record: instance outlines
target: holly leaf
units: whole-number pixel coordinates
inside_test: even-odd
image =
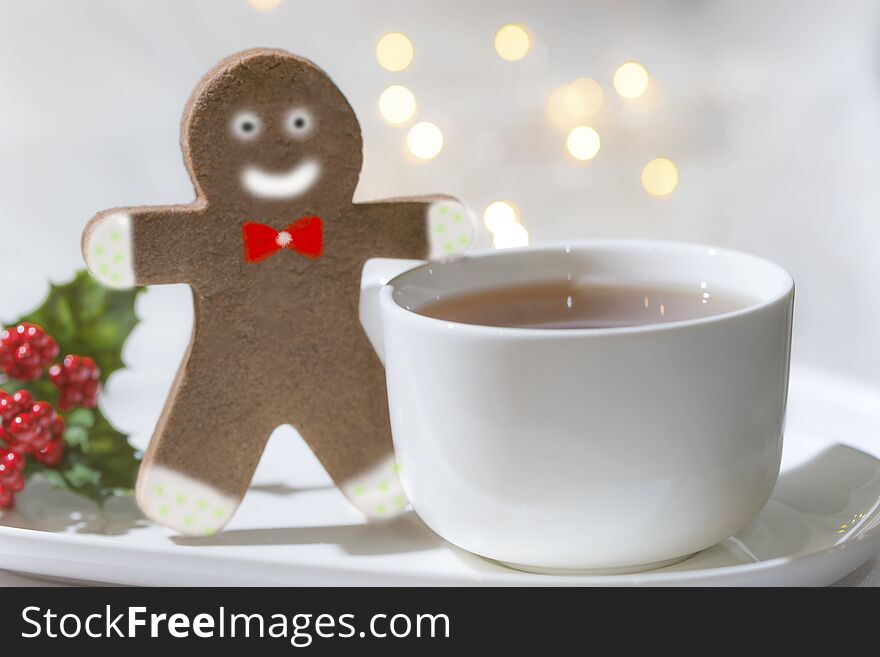
[[[61,355],[76,354],[92,357],[101,369],[101,377],[103,382],[114,372],[123,367],[122,350],[125,341],[138,321],[134,308],[135,298],[145,289],[114,290],[101,285],[87,271],[79,271],[71,282],[59,285],[52,284],[45,300],[40,307],[20,318],[16,323],[24,321],[40,325],[47,333],[53,336],[61,348]]]
[[[43,304],[14,323],[29,322],[39,325],[58,342],[61,355],[74,354],[92,357],[101,369],[102,382],[123,366],[122,351],[126,339],[138,321],[134,308],[136,298],[144,289],[112,290],[101,285],[85,271],[81,271],[68,283],[52,286]],[[99,503],[114,495],[132,494],[141,455],[129,444],[127,436],[116,429],[98,409],[77,408],[60,414],[65,420],[64,440],[67,447],[61,462],[56,468],[48,468],[29,458],[25,470],[26,477],[38,471],[55,487],[85,496]],[[46,377],[35,381],[21,382],[8,380],[1,383],[0,388],[13,392],[23,388],[29,390],[35,399],[45,400],[57,407],[58,391]]]
[[[40,470],[55,487],[83,495],[100,503],[110,496],[130,494],[136,478],[139,462],[139,455],[129,444],[126,436],[114,428],[97,409],[77,409],[67,416],[67,425],[64,436],[67,447],[62,461],[57,468]]]

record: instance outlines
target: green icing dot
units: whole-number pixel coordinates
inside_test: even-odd
[[[197,507],[201,510],[205,510],[207,508],[208,504],[207,500],[203,499],[199,499],[197,503]]]
[[[111,233],[110,238],[112,241],[117,242],[121,239],[121,234],[117,231],[113,231],[115,232]]]
[[[379,491],[383,492],[387,492],[389,489],[389,483],[386,481],[382,481],[378,486]]]
[[[160,515],[164,516],[168,514],[170,508],[166,505],[161,505],[158,510]]]
[[[225,512],[223,508],[222,508],[217,507],[214,511],[214,516],[219,518],[225,515]]]
[[[365,493],[365,489],[363,485],[359,485],[354,488],[354,491],[355,495],[361,495]]]
[[[178,494],[175,498],[175,502],[179,505],[183,505],[186,501],[186,496],[182,494]]]
[[[375,512],[380,515],[385,513],[387,509],[386,509],[385,505],[381,504],[380,504],[375,507]]]
[[[405,505],[406,501],[404,497],[402,496],[396,496],[394,500],[394,504],[399,508],[403,507]]]
[[[445,226],[441,224],[440,224],[435,227],[435,232],[439,234],[442,234],[445,230]]]
[[[102,274],[107,274],[109,271],[109,266],[106,264],[102,264],[99,268],[99,272]]]
[[[403,469],[403,467],[401,464],[397,463],[395,463],[393,467],[394,472],[400,473]]]
[[[450,252],[453,251],[453,246],[452,242],[446,242],[444,243],[443,248],[446,252]]]
[[[121,278],[119,273],[114,273],[113,275],[112,273],[111,280],[114,282],[119,282]]]
[[[456,212],[453,216],[453,220],[457,223],[461,223],[463,219],[463,217],[461,213],[460,212]]]
[[[165,490],[163,485],[159,484],[156,484],[153,489],[155,493],[159,495],[163,495]]]
[[[459,238],[459,243],[463,246],[467,245],[470,241],[468,237],[464,236],[463,236]]]
[[[202,533],[203,533],[204,536],[208,536],[213,535],[214,531],[214,529],[209,527],[204,529]]]
[[[438,209],[438,213],[441,215],[445,215],[447,213],[448,209],[445,205],[441,205]]]
[[[105,247],[102,245],[97,245],[95,249],[95,253],[100,256],[104,254],[105,252]]]
[[[194,521],[194,520],[193,516],[189,515],[184,518],[184,523],[189,526],[193,525]]]
[[[123,260],[123,255],[120,253],[118,253],[113,256],[113,261],[116,263],[121,263]]]

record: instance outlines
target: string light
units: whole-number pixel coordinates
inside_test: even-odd
[[[483,214],[483,220],[486,227],[493,235],[493,245],[498,249],[526,246],[529,242],[528,230],[519,222],[519,212],[516,206],[510,201],[494,201],[487,206]]]
[[[591,127],[582,125],[575,128],[569,132],[566,141],[566,147],[570,155],[578,160],[585,161],[593,159],[599,152],[601,145],[601,140],[599,134]]]
[[[378,101],[379,111],[384,120],[391,124],[403,124],[410,120],[414,115],[416,111],[416,99],[412,92],[404,86],[400,85],[393,85],[385,89],[381,94]]]
[[[267,12],[272,11],[278,8],[281,4],[281,0],[249,0],[249,4],[255,9],[259,11]]]
[[[407,145],[412,155],[421,160],[429,160],[435,158],[443,148],[444,140],[442,132],[435,124],[428,122],[419,122],[410,129],[407,135]]]
[[[665,197],[669,195],[676,189],[679,179],[679,174],[676,165],[670,160],[666,158],[656,158],[647,163],[643,168],[641,174],[641,183],[646,192],[652,196],[659,198]]]
[[[613,85],[620,96],[627,99],[634,99],[640,97],[647,91],[650,81],[650,77],[646,69],[639,63],[632,60],[621,65],[616,71],[613,78]]]
[[[412,43],[406,35],[398,32],[393,32],[384,35],[378,42],[376,46],[376,58],[381,67],[392,72],[399,72],[408,68],[412,62],[414,57],[414,48]]]
[[[525,57],[528,53],[531,47],[531,40],[528,32],[523,25],[515,24],[506,24],[497,30],[494,39],[494,46],[499,56],[508,61],[517,61]]]

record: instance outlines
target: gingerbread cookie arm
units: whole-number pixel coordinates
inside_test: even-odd
[[[377,257],[408,258],[427,256],[430,260],[453,256],[466,252],[472,245],[476,235],[476,225],[471,212],[457,199],[447,196],[427,196],[423,197],[399,198],[356,205],[361,220],[378,227],[376,250],[373,255]],[[400,239],[403,234],[409,239]]]
[[[84,230],[82,241],[82,251],[88,269],[102,284],[114,288],[125,288],[140,285],[189,282],[189,263],[193,249],[198,247],[200,231],[193,229],[201,210],[200,206],[158,206],[107,210],[93,217]]]

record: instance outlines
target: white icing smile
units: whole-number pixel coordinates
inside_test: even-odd
[[[254,166],[246,167],[242,172],[242,184],[248,192],[255,196],[270,199],[288,199],[301,195],[310,189],[319,178],[321,170],[320,164],[316,160],[310,159],[302,162],[289,171],[282,173],[268,173]]]

